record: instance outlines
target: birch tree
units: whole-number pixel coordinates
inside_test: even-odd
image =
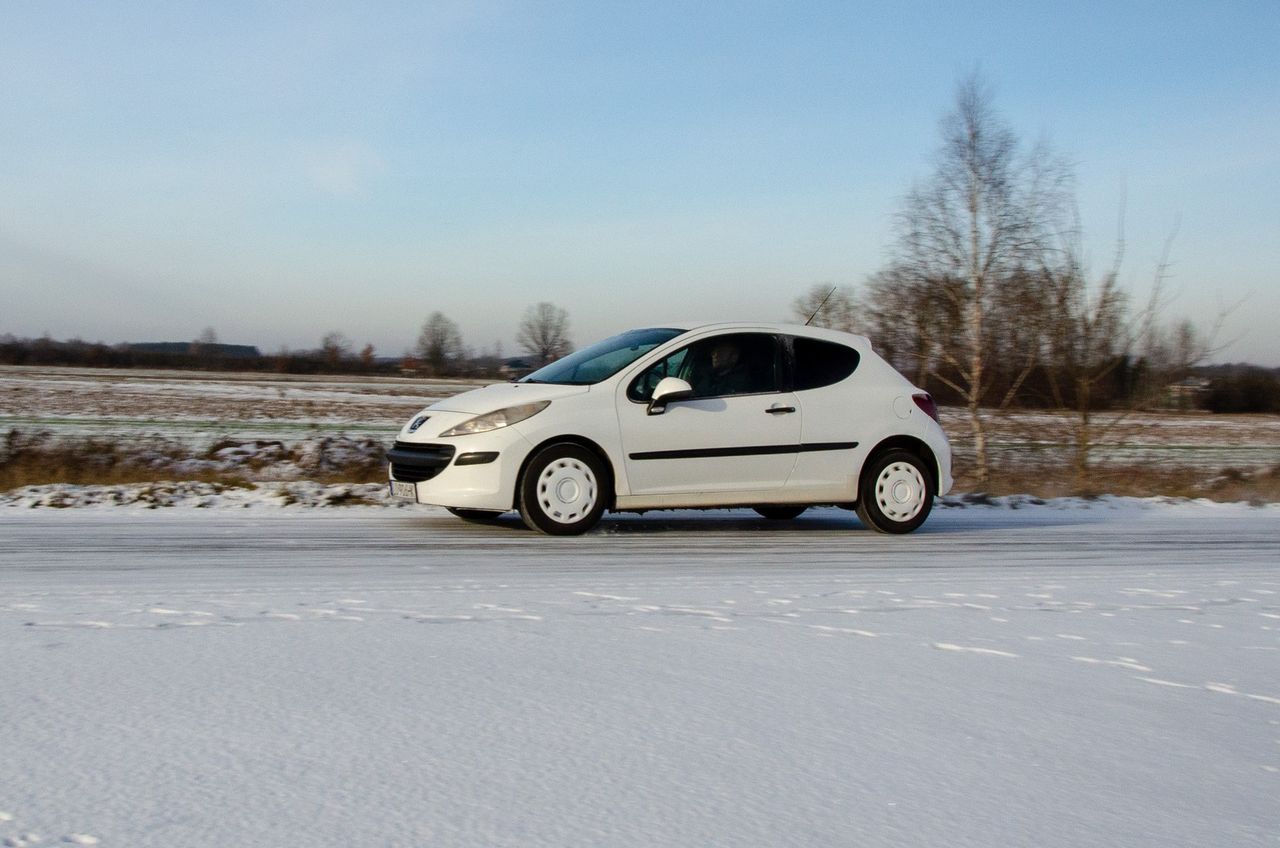
[[[958,84],[953,109],[941,120],[941,144],[932,175],[911,189],[897,218],[898,236],[894,266],[914,288],[940,288],[958,322],[930,350],[930,375],[956,392],[967,407],[974,447],[976,483],[985,485],[989,478],[987,437],[980,408],[991,400],[991,357],[1000,326],[995,325],[1001,303],[1010,293],[1010,284],[1032,282],[1027,270],[1038,268],[1049,223],[1059,214],[1071,173],[1041,145],[1023,155],[1018,140],[995,110],[988,88],[976,74]],[[1032,348],[1018,370],[1024,377],[1034,365],[1036,350]]]

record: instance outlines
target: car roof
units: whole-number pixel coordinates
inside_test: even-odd
[[[660,327],[681,328],[687,333],[712,330],[717,331],[731,331],[735,330],[772,332],[827,340],[868,349],[870,345],[869,339],[864,336],[819,327],[796,324],[764,321],[726,321],[686,320],[667,323],[657,323],[651,326]]]

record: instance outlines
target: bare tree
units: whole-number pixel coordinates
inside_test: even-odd
[[[1086,489],[1092,454],[1098,444],[1120,423],[1213,352],[1213,341],[1229,310],[1220,311],[1213,326],[1206,330],[1189,321],[1179,322],[1166,332],[1160,328],[1173,234],[1167,239],[1156,267],[1147,303],[1134,310],[1119,278],[1125,247],[1122,224],[1110,268],[1096,280],[1091,280],[1083,258],[1081,230],[1077,217],[1073,226],[1059,238],[1060,248],[1054,255],[1057,261],[1044,267],[1051,298],[1049,309],[1053,319],[1045,335],[1048,380],[1056,405],[1074,410],[1074,470],[1077,489]],[[1140,356],[1148,373],[1145,386],[1132,384],[1115,387],[1117,374]]]
[[[1124,249],[1123,237],[1118,239],[1111,267],[1098,280],[1090,280],[1081,249],[1081,232],[1078,223],[1060,237],[1061,247],[1055,256],[1056,261],[1044,264],[1044,271],[1049,283],[1049,309],[1055,320],[1045,328],[1045,354],[1048,361],[1047,377],[1056,407],[1074,409],[1077,417],[1074,429],[1076,486],[1083,482],[1095,437],[1093,431],[1093,411],[1098,402],[1098,390],[1133,348],[1137,330],[1128,313],[1128,298],[1118,282]],[[1157,285],[1163,277],[1157,272]]]
[[[566,355],[572,349],[568,333],[568,314],[564,309],[544,301],[528,307],[520,323],[517,334],[517,342],[541,365]]]
[[[359,356],[362,367],[366,369],[372,369],[375,363],[375,346],[371,343],[367,343],[362,349]]]
[[[927,285],[940,288],[958,322],[944,343],[934,343],[928,355],[931,375],[960,395],[968,410],[973,435],[978,485],[986,484],[989,476],[985,427],[979,411],[991,389],[990,356],[998,326],[992,326],[1009,280],[1029,281],[1026,270],[1038,266],[1047,228],[1065,198],[1071,172],[1041,145],[1022,156],[1016,137],[996,113],[987,87],[976,73],[957,86],[955,105],[941,123],[942,144],[932,177],[910,190],[898,219],[897,272],[913,282],[912,289]],[[1023,363],[1022,373],[1029,373],[1032,363]]]
[[[344,334],[335,330],[327,333],[323,336],[321,343],[321,352],[326,364],[332,367],[337,365],[350,354],[351,342]]]
[[[792,315],[801,323],[808,321],[811,325],[846,332],[855,332],[859,324],[854,291],[850,286],[835,286],[823,283],[814,283],[805,294],[792,301]]]
[[[416,357],[423,362],[431,374],[437,376],[450,373],[456,369],[463,356],[463,343],[457,324],[439,311],[434,311],[424,323],[419,336],[416,349]]]
[[[960,322],[956,305],[959,300],[947,291],[956,281],[919,278],[902,265],[893,264],[870,276],[866,284],[868,295],[864,301],[863,328],[881,354],[903,373],[911,375],[914,382],[921,387],[927,386],[931,374],[943,367],[936,351],[954,349],[956,329]]]

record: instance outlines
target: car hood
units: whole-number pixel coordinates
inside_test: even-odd
[[[478,415],[521,404],[555,400],[585,393],[589,390],[589,386],[527,383],[494,384],[446,398],[428,407],[426,411],[439,412],[454,412]]]

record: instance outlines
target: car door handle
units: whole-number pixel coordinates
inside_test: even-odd
[[[782,406],[776,405],[764,410],[769,414],[773,415],[780,414],[794,413],[797,410],[792,406]]]

